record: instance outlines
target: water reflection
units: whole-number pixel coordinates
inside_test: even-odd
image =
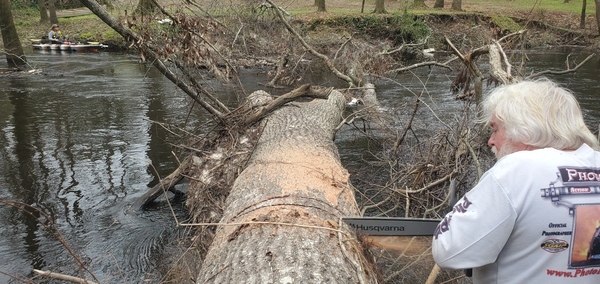
[[[139,64],[126,55],[110,55],[102,53],[95,56],[71,54],[32,55],[27,58],[47,75],[3,79],[0,95],[0,127],[1,157],[0,174],[0,198],[23,202],[39,208],[51,216],[72,247],[86,260],[99,279],[138,282],[153,266],[149,258],[158,258],[163,246],[176,236],[168,207],[137,216],[130,216],[123,213],[135,197],[143,193],[155,177],[152,165],[155,159],[160,171],[167,172],[172,170],[165,161],[174,160],[163,154],[169,146],[151,125],[150,119],[162,121],[183,121],[179,114],[187,113],[187,103],[174,87],[152,68]],[[11,207],[1,206],[2,225],[0,247],[0,270],[21,277],[31,276],[32,269],[77,271],[75,263],[50,233],[42,228],[38,222],[38,215],[30,216]],[[10,277],[0,274],[0,283],[7,283]],[[126,274],[115,273],[120,269],[126,269]]]

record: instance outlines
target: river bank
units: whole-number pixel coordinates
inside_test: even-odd
[[[529,47],[536,47],[566,45],[575,45],[596,49],[600,48],[597,25],[593,14],[588,14],[586,18],[586,28],[580,29],[580,15],[571,11],[578,3],[570,3],[570,8],[562,7],[562,11],[539,7],[520,8],[511,2],[502,3],[490,2],[463,3],[463,12],[450,11],[450,2],[446,3],[445,8],[432,9],[434,1],[426,1],[426,7],[411,7],[400,1],[386,2],[386,14],[373,14],[374,4],[366,4],[364,8],[359,6],[360,1],[327,0],[328,11],[324,13],[317,12],[314,6],[294,2],[284,7],[292,16],[291,18],[298,29],[309,25],[314,28],[305,30],[309,38],[316,32],[341,35],[353,31],[345,23],[372,17],[390,18],[408,14],[420,21],[431,29],[429,44],[439,50],[446,49],[444,37],[468,38],[469,43],[473,48],[509,33],[522,29],[528,29]],[[101,42],[108,45],[113,49],[126,50],[131,45],[93,14],[59,18],[61,29],[66,36],[72,39]],[[31,39],[41,38],[49,29],[48,25],[38,23],[38,16],[35,11],[15,11],[13,15],[22,44],[27,48],[31,46]],[[122,7],[117,4],[109,12],[125,21],[123,11],[131,11],[134,7]],[[160,19],[154,17],[145,19],[146,24],[156,24]],[[392,32],[389,25],[384,24],[376,29]],[[327,22],[329,26],[316,28],[315,25]],[[330,25],[337,22],[341,24]]]

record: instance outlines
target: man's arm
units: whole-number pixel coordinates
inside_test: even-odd
[[[495,262],[511,233],[516,220],[516,212],[504,191],[489,171],[482,178],[479,184],[458,201],[452,212],[448,213],[438,226],[434,235],[432,246],[433,257],[438,265],[443,268],[456,269],[461,269],[478,267]]]

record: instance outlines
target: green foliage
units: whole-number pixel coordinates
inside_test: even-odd
[[[111,29],[112,30],[108,30],[102,34],[102,38],[106,41],[117,41],[122,40],[122,36],[118,33],[115,31]]]
[[[12,10],[19,9],[25,9],[33,7],[37,8],[37,1],[16,0],[11,0],[10,2],[11,8]]]
[[[552,11],[568,12],[577,14],[581,13],[582,3],[581,1],[570,1],[566,2],[562,0],[541,1],[537,0],[521,0],[517,1],[507,1],[512,8],[516,10],[520,10],[529,11],[533,9],[539,9],[543,10]],[[586,14],[595,14],[595,1],[586,1]],[[490,3],[490,0],[470,0],[469,4],[475,7],[480,3],[485,4]]]
[[[326,25],[330,27],[338,27],[350,30],[357,34],[368,35],[375,37],[389,38],[396,43],[411,42],[415,42],[428,36],[431,32],[425,23],[420,19],[406,12],[402,14],[386,15],[379,15],[373,14],[352,16],[354,15],[347,15],[339,17],[333,17],[325,19],[315,19],[309,25],[308,29],[311,30],[321,25]]]
[[[491,17],[493,21],[498,27],[504,31],[508,31],[509,33],[516,32],[522,29],[522,27],[511,18],[506,16],[499,15],[493,14]]]
[[[95,40],[95,35],[91,32],[80,33],[79,38],[81,40],[90,41]]]
[[[30,22],[26,20],[14,20],[14,22],[15,26],[22,27],[28,27],[32,26],[31,22]]]

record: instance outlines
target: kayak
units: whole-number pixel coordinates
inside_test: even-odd
[[[87,42],[83,43],[79,42],[54,43],[42,43],[42,40],[32,39],[32,45],[33,49],[42,50],[51,50],[56,51],[75,52],[75,51],[82,52],[97,52],[103,49],[108,47],[108,45],[102,44],[98,42]]]

